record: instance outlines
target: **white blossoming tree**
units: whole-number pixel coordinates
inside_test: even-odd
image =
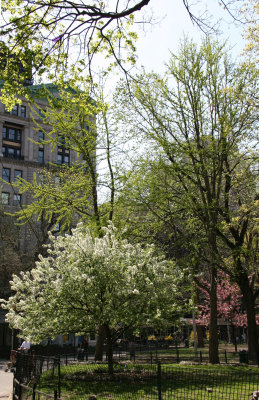
[[[105,331],[108,351],[109,372],[113,372],[112,351],[113,340],[120,331],[129,327],[135,329],[147,326],[162,326],[179,314],[181,307],[179,300],[179,290],[177,286],[180,276],[174,264],[155,256],[153,248],[149,247],[144,248],[139,245],[133,246],[126,241],[117,239],[116,230],[112,225],[104,229],[104,236],[100,238],[94,238],[83,224],[79,224],[70,235],[56,237],[50,234],[50,243],[48,247],[48,256],[44,258],[40,256],[35,268],[19,276],[14,275],[11,284],[14,295],[1,305],[8,310],[7,317],[11,327],[21,330],[24,337],[28,338],[33,344],[50,337],[55,337],[59,334],[71,332],[81,334],[97,330],[99,326],[103,326]]]

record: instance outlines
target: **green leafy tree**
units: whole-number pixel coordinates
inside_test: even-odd
[[[199,301],[199,293],[198,288],[204,288],[202,277],[210,277],[210,254],[206,238],[206,234],[200,221],[193,213],[184,206],[184,193],[167,161],[158,153],[152,151],[152,154],[145,158],[136,160],[134,168],[128,173],[122,190],[116,203],[115,224],[124,227],[124,235],[134,242],[152,242],[165,254],[167,258],[175,260],[184,274],[186,284],[184,296],[192,302],[194,314]],[[197,325],[198,341],[198,347],[203,347],[202,328]],[[208,294],[211,289],[206,287]]]
[[[36,263],[36,267],[29,272],[13,277],[12,288],[14,295],[2,306],[8,310],[7,318],[11,327],[22,330],[22,335],[34,343],[62,333],[74,332],[78,334],[85,334],[97,330],[100,325],[104,327],[108,348],[109,373],[113,373],[112,350],[112,344],[119,334],[128,328],[135,329],[140,329],[146,326],[161,326],[171,322],[180,311],[183,306],[178,303],[179,293],[178,283],[181,275],[174,264],[155,256],[153,248],[149,246],[144,248],[140,245],[133,246],[126,241],[116,237],[116,229],[111,225],[106,229],[103,238],[97,238],[91,235],[89,230],[83,224],[79,224],[69,235],[55,237],[50,234],[50,242],[48,246],[48,256],[40,258]]]
[[[121,103],[125,105],[122,112],[127,124],[131,123],[132,130],[150,140],[149,145],[160,152],[169,166],[173,179],[181,188],[182,194],[180,198],[175,197],[174,201],[182,206],[188,216],[198,219],[206,235],[210,273],[210,362],[218,362],[217,325],[217,270],[226,254],[220,250],[223,245],[230,259],[225,264],[225,269],[239,285],[243,296],[248,315],[249,354],[254,360],[257,356],[258,350],[255,317],[255,297],[257,292],[249,282],[248,276],[255,265],[248,264],[244,259],[244,254],[253,254],[253,250],[247,251],[246,244],[254,242],[255,214],[257,200],[255,183],[256,171],[254,167],[256,162],[253,147],[248,145],[256,139],[256,108],[254,102],[257,72],[251,65],[234,66],[223,45],[206,39],[199,49],[193,42],[185,40],[178,54],[172,55],[165,79],[155,74],[145,74],[132,82],[130,97],[124,87],[119,88]],[[250,242],[245,239],[247,234],[251,234]]]
[[[94,56],[98,53],[103,53],[104,58],[111,58],[110,68],[117,64],[127,73],[128,67],[135,63],[135,43],[137,35],[133,24],[153,21],[149,16],[152,12],[150,0],[119,0],[115,2],[105,1],[66,1],[56,0],[52,2],[45,0],[26,0],[22,2],[18,0],[2,0],[1,4],[2,22],[0,35],[2,40],[0,44],[1,68],[1,79],[5,80],[5,85],[1,96],[7,105],[14,101],[13,97],[19,93],[24,95],[29,93],[23,85],[32,79],[31,66],[37,73],[38,79],[44,74],[50,74],[51,79],[58,74],[63,74],[76,65],[77,74],[81,73],[84,68],[88,68],[89,75],[92,79],[92,63]],[[213,29],[214,23],[207,18],[207,13],[197,12],[189,0],[177,0],[182,2],[192,21],[207,32]],[[220,0],[219,3],[223,5],[233,17],[233,0]],[[161,10],[161,14],[167,10]]]
[[[44,140],[38,143],[54,151],[59,146],[77,153],[77,157],[68,167],[65,163],[60,165],[54,164],[49,165],[42,169],[40,174],[35,174],[32,182],[21,179],[13,184],[20,193],[29,192],[33,201],[14,214],[21,223],[34,218],[50,221],[54,218],[55,222],[60,224],[61,231],[69,230],[72,225],[77,223],[78,219],[83,219],[96,230],[100,229],[102,216],[99,209],[98,192],[99,183],[97,170],[98,164],[104,161],[105,156],[109,156],[111,138],[107,139],[109,132],[102,131],[100,115],[107,115],[107,109],[105,103],[91,100],[88,91],[82,91],[70,85],[65,84],[56,87],[56,91],[52,93],[43,87],[39,95],[45,97],[47,101],[46,110],[41,110],[42,118],[40,123],[35,119],[35,130],[40,129],[44,135]],[[109,160],[111,166],[110,173],[111,188],[110,195],[110,210],[114,198],[112,161]],[[32,111],[36,117],[38,113],[32,106]],[[98,118],[99,125],[97,134],[96,118]]]
[[[246,51],[248,55],[253,57],[256,62],[258,60],[259,50],[259,6],[257,0],[248,0],[244,1],[240,11],[241,14],[245,20],[244,36],[247,42],[245,47],[245,51]]]
[[[52,151],[60,145],[77,153],[78,157],[70,166],[62,165],[51,165],[42,168],[40,174],[35,174],[32,182],[21,179],[13,184],[20,193],[28,193],[31,198],[32,202],[14,214],[20,224],[36,220],[52,229],[58,224],[61,232],[68,231],[80,220],[85,222],[92,231],[102,236],[101,227],[113,219],[115,196],[118,186],[118,180],[121,152],[120,148],[126,140],[119,142],[116,125],[109,106],[104,101],[102,92],[100,92],[99,100],[93,101],[89,95],[89,91],[79,90],[74,81],[58,85],[52,92],[43,87],[37,96],[46,98],[47,104],[46,110],[41,110],[42,122],[38,123],[36,117],[38,113],[32,103],[32,110],[35,114],[35,129],[42,130],[45,139],[38,144],[51,147]],[[102,344],[103,329],[101,329],[96,350],[96,359],[102,358]],[[102,196],[105,206],[101,205],[99,198],[102,191],[106,192]],[[102,167],[106,171],[105,175],[101,171]]]

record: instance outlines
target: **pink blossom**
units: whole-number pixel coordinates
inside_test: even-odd
[[[247,325],[247,314],[242,305],[242,295],[238,286],[236,283],[231,283],[228,275],[220,271],[218,274],[217,295],[217,302],[218,318],[221,318],[227,321],[232,325],[246,327]],[[200,304],[198,307],[200,314],[196,321],[198,325],[199,324],[208,326],[210,319],[210,303],[209,296],[206,290],[200,289],[204,296],[203,301],[203,305]],[[203,279],[202,284],[209,289],[211,285],[207,281]],[[259,325],[259,316],[256,317],[257,323]]]

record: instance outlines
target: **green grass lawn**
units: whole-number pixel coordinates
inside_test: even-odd
[[[211,366],[197,365],[191,366],[171,365],[162,366],[162,374],[161,385],[162,399],[185,400],[250,400],[252,391],[259,390],[259,370],[253,367]],[[107,372],[107,366],[99,364],[81,364],[79,365],[69,365],[65,367],[61,367],[61,397],[68,397],[75,400],[84,399],[88,399],[91,394],[97,395],[97,399],[112,399],[116,400],[129,399],[158,399],[157,378],[157,366],[129,364],[116,366],[114,376],[110,377]],[[52,371],[47,371],[42,375],[39,390],[51,393],[54,388],[51,382],[53,383]],[[55,384],[57,384],[57,375],[55,370]]]
[[[162,363],[173,363],[181,361],[191,361],[208,362],[209,356],[209,350],[207,346],[206,347],[198,349],[195,359],[195,353],[193,347],[186,348],[182,347],[178,347],[178,349],[170,347],[167,349],[158,349],[160,350],[153,349],[149,351],[144,351],[142,352],[136,351],[136,361],[139,362],[143,361],[150,362],[151,358],[156,361],[156,357],[161,360]],[[248,350],[246,345],[239,346],[236,353],[234,350],[234,345],[222,345],[219,349],[219,355],[220,363],[239,363],[239,350]],[[123,356],[119,358],[123,359]]]

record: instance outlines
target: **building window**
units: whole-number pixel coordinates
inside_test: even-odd
[[[42,109],[38,109],[39,118],[42,122],[44,120],[46,116],[45,117],[45,113],[46,111]]]
[[[2,192],[1,196],[2,198],[2,204],[5,205],[9,205],[10,201],[10,194],[6,192]]]
[[[26,116],[26,106],[22,105],[21,108],[21,117],[25,118]]]
[[[18,104],[16,104],[11,111],[11,114],[17,116],[18,116],[18,108],[19,108]],[[4,112],[4,113],[9,114],[10,114],[10,110],[9,112],[5,107]]]
[[[40,131],[38,133],[38,142],[40,142],[44,141],[44,132]]]
[[[38,162],[42,164],[44,163],[44,151],[43,149],[39,149],[38,152]]]
[[[68,166],[69,166],[69,159],[70,159],[69,155],[65,155],[64,158],[64,164]]]
[[[16,104],[13,108],[11,112],[12,115],[18,116],[18,104]]]
[[[13,199],[13,205],[16,206],[20,206],[21,204],[21,195],[19,194],[14,194]]]
[[[12,127],[4,126],[3,129],[3,139],[5,139],[10,141],[19,142],[20,144],[21,140],[21,129]]]
[[[70,155],[68,145],[66,142],[64,137],[58,136],[58,151],[57,160],[57,164],[61,165],[64,164],[69,166],[70,159]]]
[[[21,159],[21,149],[4,145],[2,148],[2,153],[4,157],[15,159]]]
[[[69,154],[64,154],[64,153],[59,151],[58,154],[57,160],[57,164],[61,165],[64,164],[68,166],[69,166],[70,158]]]
[[[58,154],[57,158],[57,162],[59,165],[62,164],[62,158],[63,160],[62,155],[63,154]]]
[[[15,168],[14,173],[14,181],[20,180],[18,179],[21,178],[22,178],[22,171],[20,170],[16,170]]]
[[[11,172],[10,168],[3,168],[2,173],[2,179],[5,181],[10,183],[10,178]]]
[[[58,138],[58,151],[57,160],[57,164],[61,165],[64,164],[68,166],[69,166],[70,160],[69,144],[67,143],[65,138],[59,135]]]

